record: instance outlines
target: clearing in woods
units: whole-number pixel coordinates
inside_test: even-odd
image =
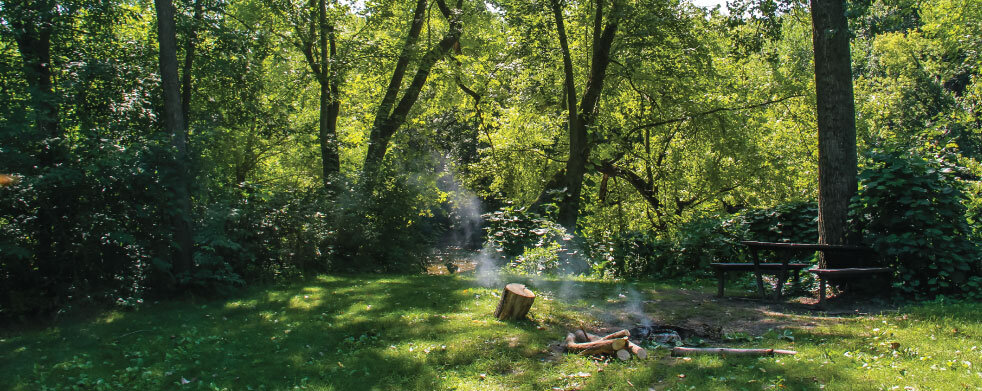
[[[294,283],[254,288],[227,299],[193,299],[149,304],[132,311],[114,311],[60,318],[53,326],[30,330],[4,330],[0,336],[0,389],[23,390],[57,389],[402,390],[739,390],[743,389],[848,390],[908,389],[927,390],[976,390],[982,382],[982,304],[937,303],[895,308],[845,303],[824,313],[799,303],[769,304],[747,298],[716,299],[711,281],[687,288],[668,283],[635,283],[584,279],[566,280],[503,277],[498,287],[481,287],[472,276],[423,275],[419,276],[325,276]],[[550,348],[575,327],[597,330],[629,326],[646,321],[686,330],[688,345],[789,349],[799,351],[796,356],[760,358],[722,357],[671,358],[667,348],[650,346],[648,360],[609,361],[553,352]],[[504,282],[523,282],[538,295],[528,321],[499,322],[492,315]]]

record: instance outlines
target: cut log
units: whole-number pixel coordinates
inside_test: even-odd
[[[631,356],[631,352],[625,349],[621,349],[616,351],[616,357],[622,361],[626,361],[630,360]]]
[[[677,347],[672,350],[671,357],[679,357],[699,355],[711,355],[734,356],[763,356],[786,355],[795,355],[796,351],[771,349],[747,349],[725,348],[691,348]]]
[[[595,341],[600,339],[592,337],[597,337],[592,334],[587,333],[581,329],[578,329],[573,332],[577,342],[583,343],[584,342],[590,342]]]
[[[534,293],[527,289],[523,284],[512,283],[505,286],[501,298],[493,315],[500,320],[522,319],[526,317],[533,303],[535,297]]]
[[[646,350],[638,345],[637,345],[632,342],[628,342],[628,346],[627,350],[628,350],[633,354],[639,358],[643,360],[647,358],[648,354]]]
[[[577,342],[590,342],[602,340],[617,339],[631,336],[629,330],[621,330],[607,335],[602,337],[591,333],[586,333],[582,329],[574,331],[574,333],[576,336]]]
[[[630,333],[628,330],[624,329],[607,335],[601,338],[605,340],[610,339],[616,339],[621,338],[630,337]]]
[[[567,349],[571,351],[578,352],[582,355],[609,354],[613,353],[626,347],[628,343],[627,338],[622,338],[620,339],[603,340],[581,343],[574,342],[572,343],[567,343]],[[573,334],[569,334],[567,337],[567,341],[569,340],[569,336]]]
[[[569,344],[573,344],[577,343],[574,333],[568,333],[564,343],[564,346],[568,349]]]

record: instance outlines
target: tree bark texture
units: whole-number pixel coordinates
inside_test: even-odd
[[[319,127],[319,140],[321,148],[324,187],[330,188],[332,178],[340,172],[340,158],[336,126],[339,104],[335,60],[336,51],[333,25],[329,24],[327,18],[327,7],[326,0],[319,0],[318,7],[318,18],[320,65],[321,75],[317,78],[320,84]]]
[[[819,244],[846,244],[849,201],[857,189],[857,156],[854,102],[849,41],[849,33],[843,0],[811,0],[812,13],[818,132],[819,172],[818,222]],[[848,267],[849,260],[823,252],[819,264],[821,268]]]
[[[159,63],[163,93],[163,123],[165,131],[170,135],[174,155],[171,166],[167,168],[164,180],[165,184],[169,188],[172,205],[171,214],[173,237],[175,247],[172,275],[176,276],[180,274],[190,272],[193,266],[193,238],[190,221],[191,217],[190,179],[187,165],[188,155],[186,122],[183,117],[177,56],[177,43],[174,16],[175,11],[171,0],[155,0],[159,48]]]
[[[456,45],[462,32],[462,24],[460,19],[462,0],[457,0],[456,9],[450,9],[443,0],[436,0],[439,8],[450,25],[449,29],[441,39],[423,55],[417,67],[416,72],[401,98],[397,100],[410,61],[417,44],[426,13],[426,0],[418,0],[406,41],[401,52],[391,79],[374,119],[364,165],[364,173],[370,183],[377,174],[385,156],[391,138],[404,123],[410,111],[417,100],[434,65]]]

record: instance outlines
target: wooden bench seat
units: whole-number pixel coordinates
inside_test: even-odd
[[[711,263],[710,266],[716,270],[731,271],[754,271],[754,263]],[[762,271],[777,271],[782,269],[789,270],[800,270],[811,266],[810,264],[800,263],[789,263],[786,268],[782,263],[761,263],[760,266]]]
[[[711,263],[710,265],[716,272],[718,280],[718,296],[723,298],[725,283],[725,272],[752,272],[756,270],[754,263]],[[795,285],[799,283],[800,279],[799,274],[800,270],[805,269],[811,266],[810,264],[800,263],[790,263],[786,264],[780,263],[760,263],[760,272],[770,274],[779,274],[782,272],[792,271]]]
[[[885,267],[863,267],[859,268],[820,269],[807,270],[808,272],[816,274],[820,281],[819,305],[823,304],[826,298],[827,279],[831,278],[865,276],[879,274],[889,274],[893,270]]]

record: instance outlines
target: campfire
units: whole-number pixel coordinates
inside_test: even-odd
[[[625,361],[629,360],[633,357],[637,357],[640,359],[646,359],[648,355],[646,350],[634,342],[630,340],[631,332],[625,329],[601,337],[584,331],[581,329],[568,334],[563,345],[567,351],[574,352],[583,355],[614,355],[619,359]]]
[[[648,351],[640,345],[650,344],[672,348],[672,357],[698,355],[751,356],[793,355],[797,353],[789,350],[728,348],[697,348],[681,346],[684,339],[700,334],[695,331],[683,328],[666,326],[638,325],[630,329],[623,329],[601,336],[587,332],[582,328],[569,332],[560,346],[563,351],[588,356],[615,356],[624,362],[636,357],[642,360],[648,358]],[[513,283],[506,285],[494,314],[499,320],[524,319],[535,301],[535,294],[522,284]]]

